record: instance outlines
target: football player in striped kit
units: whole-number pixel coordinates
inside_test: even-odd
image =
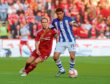
[[[63,66],[62,65],[61,61],[59,57],[60,57],[60,54],[64,52],[66,48],[68,49],[70,56],[70,69],[69,71],[73,70],[75,65],[75,43],[76,45],[75,37],[72,31],[72,27],[74,26],[78,26],[78,24],[74,22],[76,21],[71,18],[72,17],[65,16],[64,11],[62,8],[58,8],[56,11],[57,17],[56,19],[53,19],[52,24],[48,27],[51,29],[56,28],[59,32],[60,33],[59,36],[59,41],[58,41],[55,49],[54,56],[53,58],[55,62],[59,69],[59,71],[56,75],[56,76],[60,76],[60,75],[65,73],[65,70]]]

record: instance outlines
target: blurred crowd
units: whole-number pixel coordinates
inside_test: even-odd
[[[64,9],[65,15],[72,17],[80,26],[78,27],[73,27],[73,32],[76,38],[79,39],[81,38],[86,39],[110,39],[110,0],[0,0],[0,38],[10,38],[19,39],[20,37],[20,26],[18,26],[22,23],[27,25],[30,32],[30,38],[35,38],[35,32],[42,27],[40,21],[42,17],[47,17],[51,25],[51,21],[55,18],[57,18],[57,16],[55,12],[56,8],[58,8],[60,7]]]

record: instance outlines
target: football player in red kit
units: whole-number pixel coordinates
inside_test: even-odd
[[[21,76],[27,76],[29,73],[30,72],[36,67],[38,63],[42,62],[48,58],[51,52],[52,48],[53,38],[56,37],[57,39],[58,36],[57,31],[53,29],[48,31],[43,37],[41,40],[41,38],[43,34],[45,31],[46,30],[48,29],[48,19],[46,18],[42,18],[41,23],[42,27],[37,33],[35,40],[35,48],[36,48],[32,53],[30,57],[26,63],[26,64],[24,68],[20,70]]]

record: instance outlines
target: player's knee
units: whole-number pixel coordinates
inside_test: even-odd
[[[70,56],[71,60],[74,60],[75,58],[75,52],[70,52]]]
[[[71,60],[74,60],[75,59],[75,55],[73,54],[74,55],[70,55]]]
[[[74,60],[74,58],[71,58],[71,60]]]
[[[75,56],[71,56],[71,60],[74,60],[75,58]]]
[[[55,52],[54,55],[53,59],[55,60],[53,61],[57,61],[59,59],[60,53]]]
[[[58,59],[59,58],[55,56],[53,57],[54,61],[57,61]]]

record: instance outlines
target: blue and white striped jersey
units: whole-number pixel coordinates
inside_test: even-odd
[[[68,23],[72,22],[76,22],[70,17],[66,16],[63,17],[65,18],[61,21],[57,20],[59,19],[57,18],[52,21],[52,24],[48,27],[50,28],[54,28],[58,29],[60,33],[59,38],[59,42],[74,42],[75,41],[75,37],[72,31],[72,26]]]

